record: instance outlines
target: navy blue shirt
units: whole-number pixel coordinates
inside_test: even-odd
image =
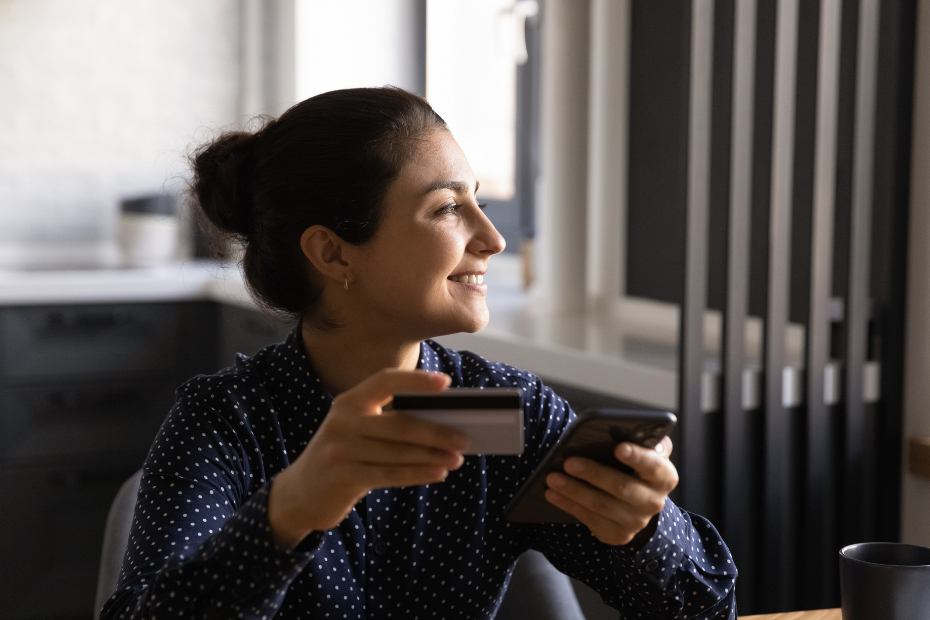
[[[324,419],[332,401],[308,362],[297,330],[285,340],[213,376],[198,376],[177,390],[177,400],[147,456],[128,546],[117,590],[104,608],[102,618],[494,618],[517,558],[528,549],[540,550],[559,570],[588,584],[626,618],[736,618],[734,585],[737,573],[725,544],[709,522],[666,501],[654,536],[639,550],[600,543],[584,525],[507,523],[503,508],[575,416],[567,404],[530,373],[424,340],[418,367],[450,374],[453,387],[518,387],[524,391],[525,452],[518,456],[471,456],[442,483],[371,491],[335,529],[311,533],[292,551],[276,548],[267,520],[267,498],[272,478],[300,454]]]

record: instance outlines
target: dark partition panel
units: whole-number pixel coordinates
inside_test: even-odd
[[[844,542],[895,539],[898,534],[904,298],[915,0],[695,0],[686,3],[633,0],[631,53],[630,150],[626,294],[678,304],[682,308],[678,461],[683,480],[675,498],[685,508],[712,515],[731,547],[741,574],[737,587],[741,614],[836,606],[839,601],[836,553]],[[706,308],[724,313],[720,360],[704,350],[703,318]],[[720,380],[720,412],[701,410],[708,372]],[[746,317],[763,320],[762,349],[746,345]],[[758,403],[746,398],[755,384]]]

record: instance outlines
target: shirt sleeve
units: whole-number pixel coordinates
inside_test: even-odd
[[[597,591],[606,603],[623,612],[621,617],[706,619],[715,618],[736,619],[735,586],[737,571],[729,551],[714,526],[702,517],[682,510],[668,499],[658,517],[656,532],[638,551],[628,546],[612,546],[601,542],[582,524],[526,524],[521,527],[526,546],[540,551],[562,572],[585,583]],[[530,398],[525,398],[527,445],[521,477],[525,480],[575,417],[567,403],[537,379],[526,391]]]
[[[245,432],[237,433],[232,423],[210,407],[178,402],[164,423],[146,460],[128,544],[117,589],[102,610],[101,619],[272,617],[279,607],[290,584],[312,558],[324,535],[314,531],[291,552],[275,546],[267,516],[267,499],[272,480],[257,480],[249,465],[249,449],[254,445]]]

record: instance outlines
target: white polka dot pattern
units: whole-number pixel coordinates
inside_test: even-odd
[[[177,390],[178,400],[159,432],[146,461],[129,542],[117,590],[104,608],[102,618],[494,618],[517,557],[530,547],[542,551],[558,569],[590,585],[625,618],[736,618],[734,585],[737,573],[727,548],[710,522],[666,502],[655,534],[640,551],[604,545],[581,525],[519,525],[506,522],[502,510],[574,416],[568,405],[531,374],[503,364],[492,363],[472,353],[451,351],[429,340],[422,343],[419,367],[451,374],[453,387],[518,387],[524,391],[526,450],[521,456],[471,456],[441,484],[371,491],[338,527],[309,535],[293,552],[275,547],[266,515],[267,492],[273,477],[295,459],[324,419],[332,400],[310,368],[297,331],[280,344],[267,348],[214,376],[198,376]]]

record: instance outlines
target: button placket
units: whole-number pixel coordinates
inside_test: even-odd
[[[381,595],[376,584],[379,580],[381,568],[377,565],[383,563],[381,559],[388,551],[389,547],[385,539],[385,526],[387,522],[386,509],[390,500],[391,489],[380,489],[369,492],[365,499],[365,509],[368,540],[366,546],[369,551],[366,564],[367,564],[367,602],[372,609],[379,609],[379,599]]]
[[[366,509],[366,521],[369,537],[369,546],[378,556],[382,555],[386,552],[387,548],[384,529],[387,522],[386,508],[390,501],[390,489],[378,489],[370,492],[365,499]]]

